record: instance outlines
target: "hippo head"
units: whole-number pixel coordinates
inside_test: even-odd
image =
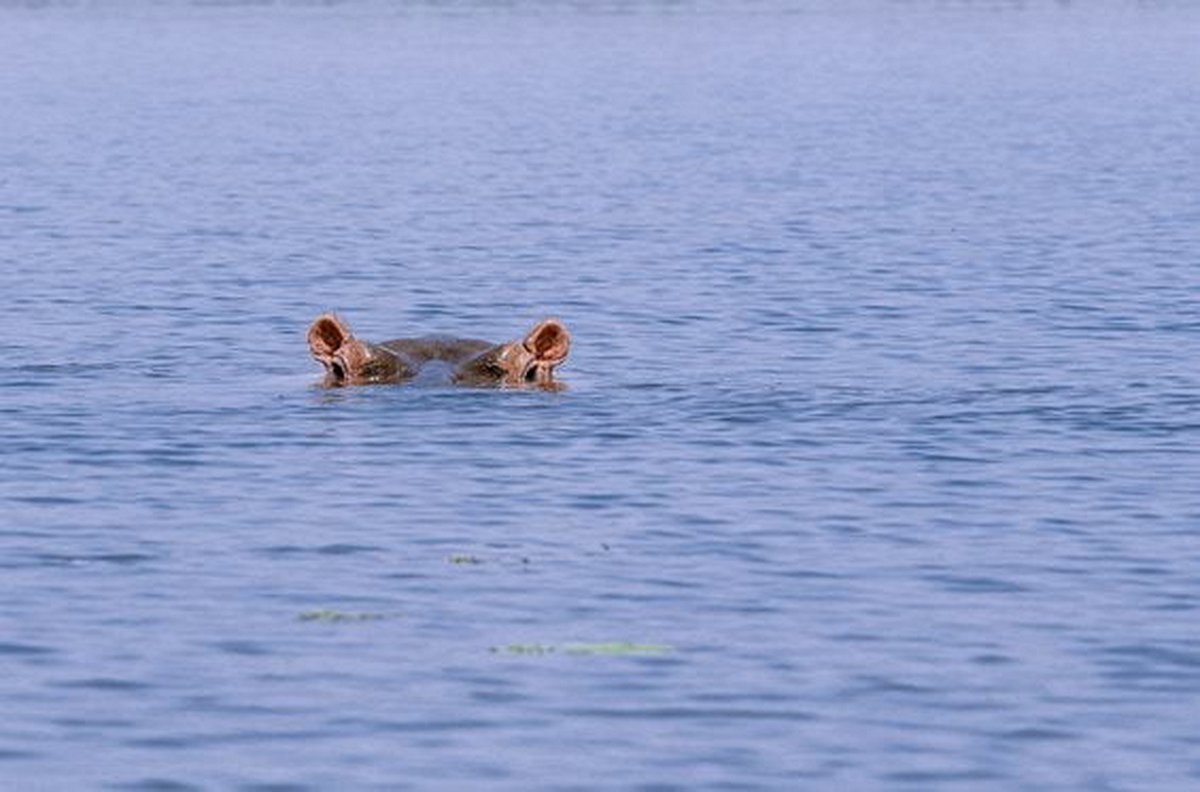
[[[457,381],[465,385],[513,387],[532,387],[550,390],[560,389],[562,385],[554,380],[554,369],[566,361],[570,348],[570,336],[565,326],[557,319],[546,319],[537,325],[524,339],[495,346],[463,365],[456,376]]]
[[[326,368],[326,383],[333,386],[396,382],[413,375],[397,356],[387,350],[355,338],[345,323],[331,313],[318,318],[308,330],[307,338],[313,357]]]

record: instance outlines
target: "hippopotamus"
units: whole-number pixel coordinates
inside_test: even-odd
[[[326,368],[325,385],[340,386],[407,382],[433,362],[448,370],[450,381],[456,384],[479,387],[560,389],[562,385],[554,380],[554,371],[569,355],[570,337],[566,327],[556,319],[547,319],[539,323],[521,340],[497,344],[477,339],[438,338],[411,338],[372,343],[354,337],[347,324],[332,313],[317,318],[308,330],[307,339],[313,357]]]

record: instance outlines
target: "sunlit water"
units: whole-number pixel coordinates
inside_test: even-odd
[[[1200,784],[1200,231],[1200,11],[1190,4],[853,3],[518,3],[358,3],[338,5],[2,4],[0,18],[0,787],[7,789],[676,788],[1183,790]],[[563,394],[393,387],[324,390],[303,341],[308,321],[336,309],[367,339],[447,332],[506,341],[551,314],[567,322],[576,339]]]

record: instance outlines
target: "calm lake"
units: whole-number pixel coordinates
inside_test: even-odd
[[[639,789],[1178,790],[1200,787],[1200,7],[1190,2],[472,0],[319,3],[0,0],[0,735],[0,787],[9,790]],[[427,385],[325,389],[304,340],[310,321],[335,310],[368,340],[434,333],[514,340],[547,315],[562,318],[575,339],[561,394]]]

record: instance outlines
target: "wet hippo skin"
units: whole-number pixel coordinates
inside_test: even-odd
[[[307,338],[313,357],[325,367],[325,384],[333,387],[353,385],[400,383],[411,380],[430,364],[447,367],[450,382],[467,386],[537,388],[555,390],[562,386],[554,379],[554,370],[567,359],[570,347],[570,336],[564,325],[556,319],[546,319],[534,327],[522,340],[496,344],[478,339],[424,338],[402,339],[373,343],[356,338],[344,321],[330,313],[317,318],[309,328]]]

